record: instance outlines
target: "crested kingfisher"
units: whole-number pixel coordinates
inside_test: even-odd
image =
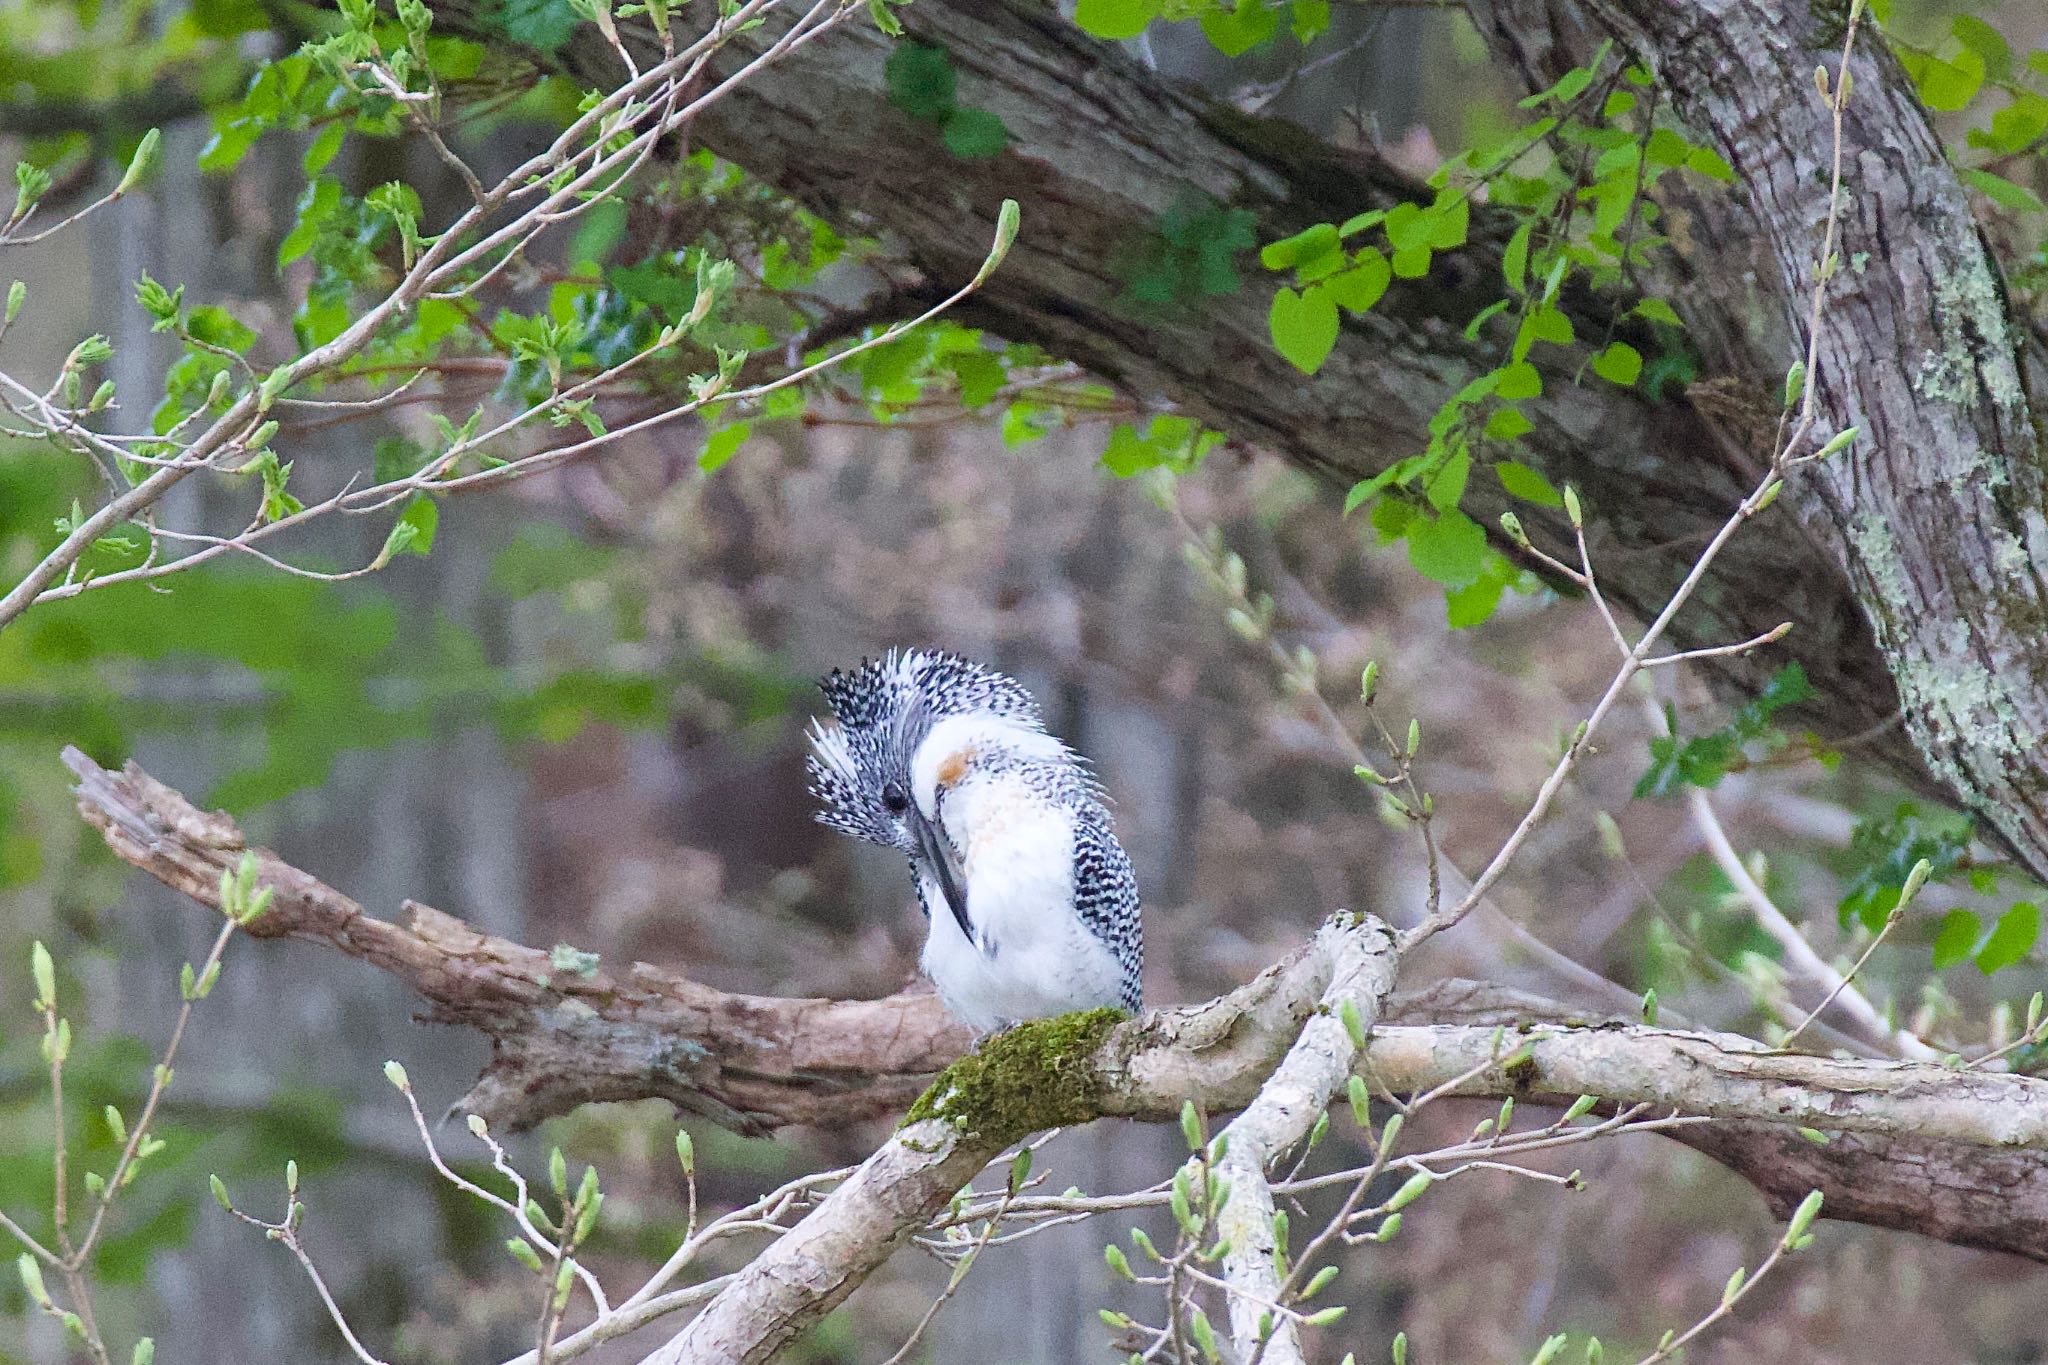
[[[907,856],[929,928],[920,963],[948,1010],[979,1035],[1025,1020],[1103,1006],[1139,1010],[1142,951],[1139,898],[1130,861],[1113,832],[1101,789],[1079,756],[1045,729],[1038,706],[1024,686],[999,672],[949,653],[897,650],[820,680],[832,717],[812,723],[808,766],[820,822],[852,837],[897,849]]]

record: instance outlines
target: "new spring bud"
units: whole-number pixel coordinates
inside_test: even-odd
[[[1398,1212],[1426,1192],[1434,1182],[1434,1177],[1426,1173],[1418,1172],[1407,1180],[1386,1203],[1386,1209],[1391,1213]]]
[[[56,992],[53,960],[45,945],[39,939],[33,943],[31,953],[33,979],[37,992],[35,1003],[38,1008],[46,1011],[54,1009],[56,1004]]]
[[[1842,451],[1860,435],[1860,427],[1852,426],[1836,433],[1816,454],[1815,459],[1824,459]]]
[[[17,1269],[24,1288],[30,1298],[41,1307],[48,1308],[52,1306],[52,1301],[47,1291],[39,1265],[32,1254],[24,1251],[17,1257]]]
[[[1803,359],[1793,362],[1786,375],[1783,406],[1789,409],[1798,404],[1804,394],[1806,375],[1806,367]]]
[[[1783,1241],[1784,1247],[1789,1251],[1801,1250],[1808,1242],[1808,1231],[1822,1209],[1823,1197],[1821,1190],[1814,1190],[1808,1194],[1798,1207],[1788,1225]]]
[[[1339,1015],[1348,1036],[1354,1048],[1363,1048],[1367,1040],[1365,1027],[1355,1001],[1347,998],[1340,1002]]]
[[[161,141],[160,130],[153,127],[146,132],[140,141],[115,191],[116,196],[126,194],[154,167]]]

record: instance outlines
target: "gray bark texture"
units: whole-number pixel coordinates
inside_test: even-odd
[[[1345,326],[1334,353],[1311,378],[1273,352],[1264,321],[1274,281],[1245,254],[1242,288],[1172,312],[1133,310],[1116,263],[1151,237],[1162,214],[1194,196],[1252,214],[1260,242],[1427,192],[1381,161],[1176,86],[1030,0],[923,0],[901,12],[912,39],[943,47],[959,75],[961,103],[1001,115],[1012,141],[995,159],[950,159],[932,132],[888,103],[883,69],[891,44],[871,27],[850,24],[754,79],[695,123],[691,135],[849,230],[881,234],[939,290],[972,275],[1005,196],[1022,201],[1025,227],[1015,252],[961,316],[1012,340],[1036,342],[1126,388],[1345,485],[1421,448],[1429,418],[1454,388],[1499,357],[1499,337],[1464,338],[1464,322],[1498,296],[1497,259],[1515,220],[1500,211],[1475,211],[1471,243]],[[1818,368],[1822,435],[1855,424],[1865,433],[1850,454],[1803,473],[1768,515],[1736,540],[1672,630],[1680,647],[1727,643],[1793,620],[1798,628],[1777,649],[1707,662],[1716,683],[1738,694],[1796,658],[1820,694],[1790,717],[1873,758],[1918,788],[1962,804],[2036,875],[2048,875],[2048,775],[2037,756],[2048,727],[2043,489],[2029,375],[2041,371],[2042,341],[2012,319],[1998,265],[1910,84],[1875,32],[1858,39],[1847,133],[1844,241]],[[1672,194],[1673,252],[1652,288],[1672,299],[1705,363],[1704,382],[1683,400],[1574,383],[1575,358],[1554,362],[1521,457],[1579,488],[1596,524],[1595,559],[1609,593],[1640,614],[1654,614],[1767,460],[1775,399],[1790,361],[1801,354],[1822,221],[1831,130],[1812,75],[1842,38],[1843,6],[1740,0],[1472,0],[1472,15],[1502,60],[1542,87],[1609,38],[1655,72],[1670,106],[1736,168],[1734,185]],[[1581,337],[1606,334],[1614,302],[1584,294],[1565,300]],[[564,54],[577,75],[604,80],[611,55],[592,37]],[[1509,506],[1493,481],[1474,479],[1467,502],[1485,524]],[[1540,544],[1570,543],[1560,518],[1516,504]],[[737,47],[772,42],[777,19]]]

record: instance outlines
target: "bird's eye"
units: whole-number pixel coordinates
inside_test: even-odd
[[[907,809],[909,802],[904,788],[898,783],[892,781],[884,784],[881,793],[882,802],[891,813],[900,815]]]

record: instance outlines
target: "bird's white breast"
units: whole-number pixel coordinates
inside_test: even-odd
[[[983,946],[970,942],[949,914],[935,884],[923,888],[932,913],[922,964],[950,1009],[979,1033],[1016,1022],[1119,1002],[1119,966],[1112,953],[1082,924],[1074,910],[1073,812],[1047,800],[1016,771],[970,770],[939,799],[940,826],[962,856],[968,915]]]

